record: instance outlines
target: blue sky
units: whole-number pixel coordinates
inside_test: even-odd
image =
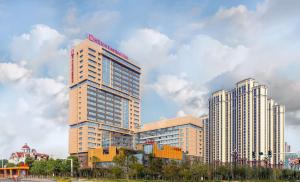
[[[300,122],[300,76],[299,72],[300,64],[299,46],[300,15],[299,11],[300,3],[296,0],[227,1],[223,0],[179,1],[122,1],[118,0],[108,1],[104,0],[70,1],[0,1],[0,87],[1,107],[0,117],[2,124],[0,131],[3,136],[0,140],[0,155],[7,155],[26,142],[43,151],[47,151],[55,156],[65,156],[67,152],[67,111],[68,91],[67,87],[69,51],[72,46],[84,39],[87,33],[91,33],[116,48],[124,52],[143,68],[142,106],[142,121],[146,123],[155,120],[188,114],[199,115],[207,113],[207,96],[214,90],[233,87],[236,81],[253,76],[258,82],[268,85],[270,96],[286,107],[286,139],[295,150],[300,150],[300,143],[296,140]],[[66,138],[58,143],[58,138]]]

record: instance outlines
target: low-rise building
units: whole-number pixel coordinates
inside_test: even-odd
[[[34,159],[35,160],[47,160],[49,157],[49,155],[42,153],[38,153],[37,150],[33,149],[32,149],[26,143],[22,146],[21,151],[12,153],[9,159],[9,163],[19,164],[20,163],[25,163],[26,158],[30,157]]]
[[[140,149],[141,149],[145,155],[153,155],[153,157],[158,158],[160,158],[170,160],[182,160],[183,158],[183,151],[178,147],[167,145],[160,145],[156,143],[152,142],[151,142],[143,145],[142,144]]]
[[[11,167],[0,168],[0,178],[10,178],[23,177],[27,176],[29,171],[29,167],[24,165],[23,166]]]
[[[289,169],[297,169],[299,170],[298,166],[300,165],[300,154],[298,153],[290,152],[285,154],[284,168]]]
[[[160,145],[156,143],[152,142],[148,142],[150,143],[142,144],[138,144],[137,146],[137,150],[126,149],[124,148],[119,148],[115,146],[105,147],[107,148],[100,147],[93,149],[89,149],[88,152],[88,167],[90,168],[103,167],[108,167],[114,165],[113,161],[116,156],[124,154],[125,155],[129,155],[127,154],[133,155],[137,158],[138,162],[143,163],[141,164],[146,164],[148,160],[150,155],[151,155],[156,158],[160,158],[164,160],[174,160],[179,161],[183,160],[183,156],[184,154],[181,148],[173,146],[167,145]]]
[[[140,144],[144,144],[148,142],[154,142],[160,145],[168,145],[181,148],[183,152],[190,156],[194,156],[203,160],[204,154],[204,138],[203,125],[203,121],[207,119],[207,116],[199,117],[201,118],[190,116],[181,117],[170,119],[166,119],[158,121],[145,124],[143,126],[137,133]]]
[[[109,147],[105,147],[107,148],[100,147],[93,149],[89,149],[88,152],[88,167],[92,168],[93,167],[97,166],[97,164],[101,163],[102,166],[112,165],[111,164],[113,161],[114,157],[115,157],[120,154],[120,153],[119,149],[115,146],[111,146]]]

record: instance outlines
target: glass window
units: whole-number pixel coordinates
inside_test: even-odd
[[[94,53],[95,52],[96,52],[94,49],[90,48],[88,48],[88,50]]]
[[[145,144],[144,149],[145,154],[151,154],[153,150],[153,145],[146,145]]]
[[[102,79],[104,84],[108,86],[110,85],[110,60],[108,58],[104,57],[103,56],[102,71]]]
[[[124,99],[123,99],[123,126],[124,128],[128,128],[129,126],[129,105],[128,100]]]

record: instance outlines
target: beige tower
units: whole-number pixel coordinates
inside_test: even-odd
[[[71,53],[70,68],[70,74],[69,109],[69,123],[70,127],[69,136],[69,153],[72,155],[79,155],[82,167],[86,166],[87,162],[86,158],[88,149],[100,146],[104,147],[111,146],[120,146],[132,148],[135,144],[134,132],[140,127],[140,79],[141,69],[130,61],[126,55],[110,47],[92,35],[88,35],[88,38],[72,49]]]
[[[270,162],[276,165],[284,161],[284,131],[285,115],[284,106],[279,105],[271,99],[268,99],[267,86],[258,84],[254,79],[246,79],[237,83],[235,88],[230,91],[221,90],[213,93],[209,100],[209,121],[206,127],[206,135],[208,136],[206,148],[207,148],[206,156],[208,162],[220,162],[224,163],[236,161],[243,164],[256,162],[270,156],[267,154],[271,153],[272,155]]]

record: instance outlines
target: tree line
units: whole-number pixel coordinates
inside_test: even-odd
[[[156,158],[152,155],[149,155],[145,163],[141,164],[135,156],[125,153],[114,158],[114,165],[107,167],[102,167],[96,166],[92,169],[83,169],[78,172],[80,172],[79,176],[83,177],[106,178],[120,178],[133,179],[156,180],[179,181],[193,181],[210,180],[214,181],[219,180],[269,180],[273,181],[278,180],[295,180],[300,179],[300,172],[295,170],[288,169],[270,168],[256,166],[255,168],[248,165],[219,165],[205,164],[199,161],[183,161],[165,160],[160,158]]]
[[[39,160],[34,160],[34,159],[30,157],[26,158],[25,163],[30,167],[29,171],[31,175],[48,176],[71,176],[71,159],[73,163],[73,173],[74,175],[79,174],[79,162],[77,157],[71,156],[66,159],[59,159]]]
[[[89,169],[80,169],[78,159],[75,157],[68,157],[73,160],[74,177],[99,178],[114,178],[156,180],[179,181],[223,180],[269,180],[273,181],[278,180],[300,180],[300,172],[295,170],[285,169],[258,167],[252,167],[245,165],[210,165],[197,161],[178,161],[166,160],[149,155],[145,163],[141,164],[135,156],[129,153],[124,153],[115,157],[113,161],[114,165],[102,167],[98,165],[93,165],[93,168]],[[30,168],[30,174],[35,175],[60,176],[71,176],[71,160],[54,159],[35,161],[31,158],[26,159],[26,163]]]

